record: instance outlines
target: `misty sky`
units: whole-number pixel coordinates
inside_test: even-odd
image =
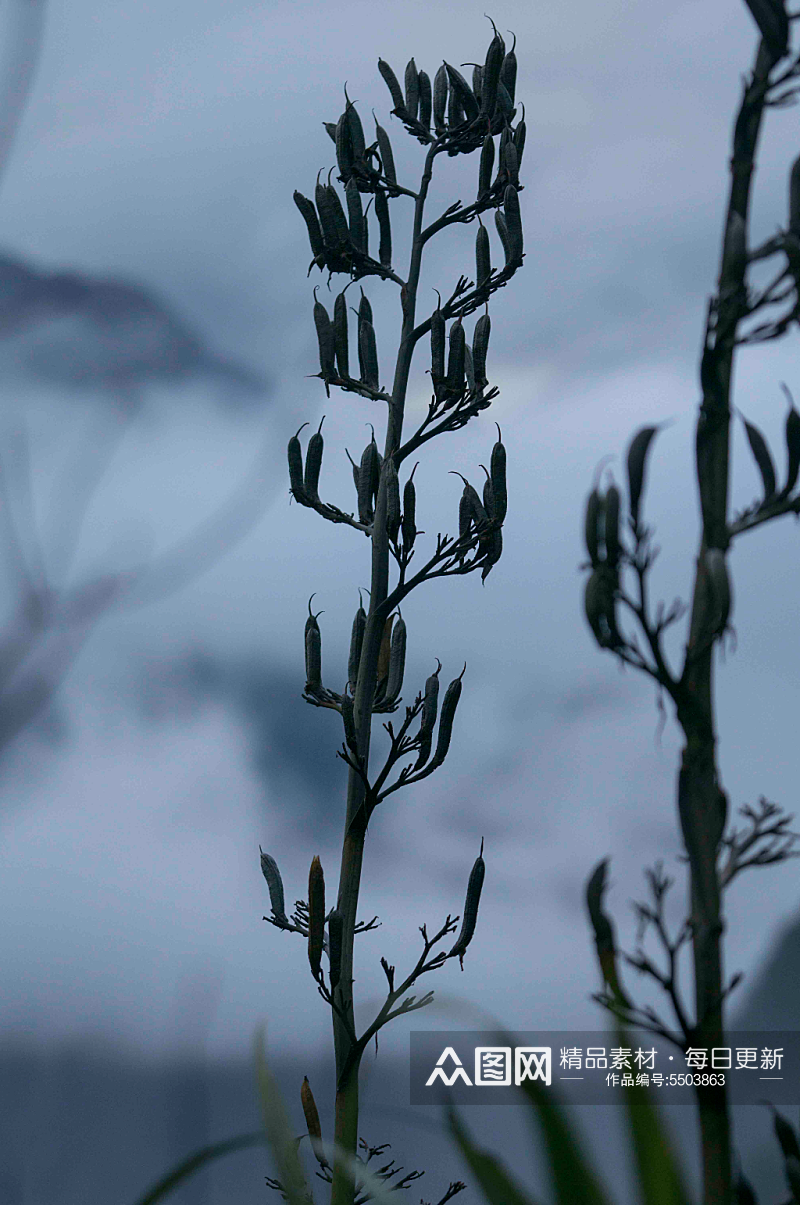
[[[53,0],[46,11],[42,57],[0,192],[0,256],[37,278],[36,298],[53,298],[49,277],[68,273],[74,296],[98,297],[110,281],[133,288],[106,327],[87,305],[36,300],[0,342],[0,445],[12,495],[24,498],[19,432],[25,415],[41,555],[54,584],[133,565],[174,545],[214,512],[260,462],[263,516],[232,552],[168,599],[110,613],[94,628],[53,705],[0,760],[1,1038],[107,1032],[149,1049],[206,1039],[213,1050],[244,1050],[265,1017],[270,1040],[327,1049],[330,1019],[309,978],[303,941],[262,923],[269,899],[258,866],[258,843],[279,861],[289,902],[305,894],[310,857],[320,854],[331,898],[336,892],[345,782],[338,717],[301,702],[306,599],[317,591],[326,684],[341,690],[358,587],[370,584],[366,540],[289,503],[285,443],[302,422],[326,419],[321,495],[348,510],[356,505],[345,445],[356,458],[383,415],[377,404],[321,388],[312,318],[313,285],[330,308],[343,278],[306,277],[310,249],[291,191],[312,193],[317,171],[335,162],[323,124],[341,113],[345,79],[369,134],[373,106],[391,133],[400,179],[417,183],[423,152],[389,116],[377,58],[427,69],[484,58],[491,32],[481,4],[251,3],[217,0],[127,4]],[[445,684],[468,663],[449,761],[420,787],[389,799],[370,822],[360,914],[384,926],[358,939],[357,1000],[378,1000],[381,954],[401,969],[417,958],[418,926],[461,911],[468,873],[484,836],[487,872],[478,930],[461,975],[454,963],[422,982],[443,998],[458,996],[520,1028],[605,1025],[589,994],[600,986],[583,905],[583,883],[601,856],[612,855],[610,906],[629,950],[635,930],[629,899],[643,897],[642,870],[660,856],[681,876],[675,794],[679,740],[671,713],[661,739],[653,685],[596,648],[582,614],[582,509],[597,463],[607,452],[619,483],[628,442],[639,425],[673,419],[654,444],[644,511],[661,547],[651,594],[688,600],[699,533],[692,449],[706,299],[716,276],[733,115],[757,42],[746,5],[730,0],[555,6],[512,2],[491,11],[500,28],[515,30],[528,129],[521,200],[527,255],[523,271],[493,298],[489,375],[501,398],[466,429],[425,446],[417,473],[418,523],[429,539],[456,526],[460,471],[479,484],[499,420],[510,458],[504,556],[482,588],[478,576],[431,584],[406,600],[408,700],[441,658]],[[796,526],[785,519],[735,541],[731,554],[738,647],[718,661],[719,765],[733,808],[764,796],[793,808],[800,652],[795,618],[800,562]],[[728,896],[727,969],[755,974],[776,931],[798,911],[797,863],[740,877]],[[772,347],[744,351],[738,359],[736,403],[766,434],[783,472],[784,381],[800,394],[796,333]],[[759,156],[751,238],[759,242],[786,221],[787,173],[798,143],[797,109],[770,112]],[[434,240],[420,293],[420,314],[474,262],[471,226]],[[384,381],[400,322],[395,286],[369,280]],[[439,160],[430,212],[475,189],[477,157]],[[753,501],[759,482],[740,423],[735,424],[731,506]],[[409,391],[409,425],[425,412],[428,363],[421,344]],[[396,264],[407,257],[409,212],[402,199],[392,204]],[[475,1012],[429,1010],[415,1026],[475,1025]],[[96,477],[74,557],[67,546]],[[679,624],[667,646],[676,667],[686,631]],[[384,1033],[387,1043],[406,1043],[407,1021]],[[672,917],[682,914],[684,887],[679,876]]]

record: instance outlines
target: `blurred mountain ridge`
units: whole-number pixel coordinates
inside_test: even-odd
[[[236,390],[243,397],[263,397],[269,382],[256,368],[210,350],[203,339],[154,290],[141,282],[109,276],[98,277],[71,270],[51,271],[34,268],[29,262],[6,252],[0,254],[0,375],[26,378],[59,387],[115,391],[200,376]]]

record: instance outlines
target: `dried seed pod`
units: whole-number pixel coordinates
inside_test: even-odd
[[[260,850],[260,858],[262,873],[268,885],[271,906],[271,910],[276,919],[283,921],[288,921],[285,911],[284,891],[281,876],[276,861],[269,855]]]
[[[391,614],[386,620],[383,629],[377,664],[377,674],[376,681],[379,687],[382,683],[385,687],[389,672],[392,630],[395,618],[395,614]]]
[[[337,123],[331,122],[322,122],[323,125],[332,141],[335,143],[336,139],[336,129]]]
[[[623,643],[616,624],[615,601],[616,577],[606,564],[601,563],[590,575],[587,581],[584,598],[585,613],[599,647],[615,649]]]
[[[346,746],[357,754],[358,748],[354,716],[354,700],[352,695],[346,689],[342,696],[341,703],[341,711],[344,729]]]
[[[404,97],[398,80],[392,69],[387,62],[379,58],[378,63],[378,68],[391,93],[392,100],[395,110],[404,110]]]
[[[367,297],[364,293],[362,287],[361,294],[361,299],[358,312],[359,316],[359,321],[367,321],[373,324],[373,313],[371,305]]]
[[[483,89],[482,80],[483,70],[482,66],[474,63],[472,77],[472,90],[479,104],[482,104],[482,93]]]
[[[517,158],[518,166],[521,165],[525,145],[526,135],[526,124],[523,118],[518,124],[514,132],[513,138],[517,153]]]
[[[374,390],[379,390],[379,371],[375,332],[372,323],[365,320],[359,324],[359,355],[362,368],[362,382]]]
[[[372,441],[375,447],[375,454],[372,462],[371,492],[374,504],[376,502],[379,490],[380,480],[383,463],[383,458],[377,448],[373,428],[372,435]]]
[[[366,151],[365,137],[362,123],[354,103],[347,96],[347,92],[345,87],[346,115],[348,126],[350,143],[354,160],[358,162],[364,160]]]
[[[496,112],[504,120],[509,123],[513,118],[515,112],[513,100],[501,79],[498,85]]]
[[[400,527],[401,517],[401,508],[398,473],[392,456],[384,463],[384,470],[386,477],[386,519],[387,531],[390,541],[394,543],[397,539]]]
[[[483,387],[488,383],[486,375],[486,361],[491,330],[491,323],[489,315],[485,313],[477,320],[473,335],[473,343],[472,352],[476,383]]]
[[[486,559],[482,570],[481,577],[482,585],[486,578],[493,567],[499,560],[502,554],[503,545],[502,538],[502,530],[498,528],[487,534],[485,541],[485,555]]]
[[[628,1003],[619,981],[616,968],[616,951],[612,924],[602,907],[602,898],[607,886],[606,877],[608,858],[604,858],[596,867],[587,883],[586,894],[587,908],[594,933],[599,963],[604,983],[610,988],[613,995],[624,1003]]]
[[[788,458],[786,483],[781,494],[787,497],[795,487],[800,469],[800,416],[794,407],[791,397],[787,392],[790,407],[785,424],[785,437]]]
[[[367,446],[362,454],[359,471],[358,492],[358,506],[360,522],[364,524],[372,524],[374,517],[374,512],[372,507],[374,466],[377,458],[377,446],[373,439]]]
[[[313,499],[318,499],[318,487],[324,444],[321,428],[325,416],[323,416],[318,431],[310,438],[306,454],[306,461],[304,479],[304,492]]]
[[[497,231],[503,247],[505,259],[505,266],[508,267],[513,261],[513,252],[506,220],[503,214],[499,210],[495,210],[495,222]]]
[[[466,669],[466,662],[464,668],[459,676],[450,683],[445,693],[440,715],[437,743],[433,758],[430,764],[431,768],[438,768],[445,760],[451,740],[454,717],[462,691],[462,679]]]
[[[366,615],[359,594],[359,607],[355,615],[351,631],[351,638],[348,662],[348,683],[352,692],[355,694],[366,622]]]
[[[362,253],[366,253],[366,246],[364,240],[364,216],[358,184],[355,176],[351,176],[346,185],[345,193],[348,212],[349,232],[350,238],[355,247]]]
[[[422,734],[432,732],[436,719],[438,702],[439,682],[439,675],[441,668],[441,662],[437,659],[437,670],[426,679],[421,720],[421,730]]]
[[[506,473],[507,461],[506,450],[503,444],[500,427],[497,423],[498,438],[492,449],[490,464],[490,472],[495,511],[494,516],[500,523],[504,522],[507,512],[507,488]]]
[[[448,391],[456,395],[462,393],[464,386],[465,358],[465,334],[462,322],[459,318],[451,327],[449,339],[449,348],[446,383]]]
[[[438,386],[444,379],[445,373],[445,350],[446,328],[445,320],[440,308],[438,306],[431,316],[431,356],[432,366],[431,373],[434,386]]]
[[[485,526],[488,521],[488,517],[477,491],[461,474],[455,471],[451,471],[454,475],[458,475],[464,483],[464,489],[462,495],[462,500],[465,504],[471,521],[478,528]]]
[[[343,918],[338,909],[334,909],[331,913],[328,920],[329,944],[329,972],[331,991],[335,989],[340,979],[343,930]]]
[[[345,247],[349,244],[349,230],[346,216],[337,192],[333,185],[327,184],[324,189],[335,234],[334,246]]]
[[[321,974],[321,958],[324,941],[325,911],[325,897],[324,876],[319,857],[315,856],[312,861],[309,875],[308,894],[308,952],[309,962],[315,979],[319,979]]]
[[[302,452],[299,437],[300,431],[308,424],[304,423],[298,431],[290,440],[288,444],[288,458],[290,478],[290,493],[297,501],[304,505],[306,504],[303,483],[303,471]]]
[[[349,352],[347,310],[345,295],[342,291],[336,298],[334,304],[333,329],[336,360],[340,378],[349,378]]]
[[[445,63],[451,89],[458,95],[459,102],[465,113],[466,117],[469,121],[475,120],[480,115],[480,109],[473,93],[463,75],[455,68],[449,64]]]
[[[313,203],[296,189],[293,194],[293,198],[305,222],[313,255],[315,259],[324,252],[324,241],[316,209]]]
[[[403,511],[401,525],[404,550],[408,553],[412,548],[416,538],[415,512],[416,508],[416,496],[413,476],[419,462],[417,462],[409,478],[405,484],[403,494]]]
[[[504,42],[495,29],[494,36],[488,49],[481,77],[482,84],[480,110],[483,115],[490,118],[493,116],[497,97],[497,89],[500,78],[500,74],[505,54],[505,46]]]
[[[481,851],[473,866],[469,879],[461,928],[457,940],[449,952],[448,957],[458,956],[461,967],[463,971],[463,958],[475,931],[479,902],[485,875],[485,864],[482,856],[483,844],[482,838]]]
[[[584,529],[585,542],[593,570],[600,564],[598,542],[599,526],[603,519],[604,501],[596,487],[591,492],[587,500]]]
[[[301,1088],[301,1100],[308,1133],[314,1155],[321,1166],[327,1168],[329,1164],[323,1152],[321,1141],[321,1127],[317,1109],[308,1079],[305,1076]]]
[[[465,120],[465,115],[463,105],[459,94],[454,87],[450,87],[448,97],[448,103],[447,124],[450,130],[452,130],[462,125]]]
[[[321,374],[326,383],[329,378],[335,375],[335,345],[333,328],[326,307],[316,299],[316,287],[314,293],[314,305],[313,314],[318,339],[319,357]]]
[[[369,256],[369,226],[367,214],[368,208],[363,217],[362,227],[361,247],[365,256]]]
[[[704,559],[711,590],[711,604],[713,608],[713,620],[715,634],[720,635],[727,629],[732,602],[731,588],[725,553],[721,550],[716,548],[706,549]]]
[[[318,692],[321,688],[321,635],[317,619],[320,612],[315,615],[311,613],[310,603],[314,596],[312,594],[308,604],[309,615],[305,625],[305,648],[306,692],[312,694]]]
[[[757,428],[740,415],[744,423],[749,445],[761,476],[764,490],[764,496],[763,505],[772,498],[776,490],[776,475],[772,459],[765,438]]]
[[[473,521],[473,514],[468,494],[465,489],[460,497],[459,506],[459,540],[468,535]],[[462,556],[466,555],[463,551]]]
[[[380,263],[385,267],[391,267],[392,253],[391,226],[386,192],[378,186],[375,193],[375,211],[378,219],[380,236],[379,249],[379,255]]]
[[[437,71],[434,78],[433,93],[433,117],[435,133],[439,134],[445,130],[445,116],[447,108],[449,88],[446,66],[442,65]]]
[[[346,455],[351,465],[354,482],[357,493],[358,492],[359,482],[359,468],[354,462],[347,449],[345,449]]]
[[[515,53],[516,37],[514,35],[514,42],[510,51],[504,57],[500,71],[500,81],[504,87],[513,106],[515,94],[517,71],[517,61]]]
[[[405,665],[407,636],[406,626],[398,611],[398,618],[392,633],[389,660],[389,668],[386,689],[386,698],[395,703],[399,697],[403,682]]]
[[[790,232],[796,235],[800,235],[800,155],[791,167],[789,186],[789,216],[788,227]]]
[[[425,71],[420,70],[418,74],[419,106],[419,121],[425,130],[429,131],[431,122],[432,104],[432,90],[430,78]]]
[[[406,66],[404,79],[405,87],[405,109],[411,120],[417,121],[419,102],[419,77],[413,56]]]
[[[467,382],[468,390],[473,394],[477,393],[472,352],[470,347],[466,342],[464,351],[465,357],[465,373]]]
[[[329,196],[325,185],[321,183],[318,175],[315,190],[315,202],[319,217],[319,222],[325,245],[334,249],[338,244],[338,236],[334,213],[331,207]]]
[[[340,117],[337,123],[335,140],[337,165],[339,170],[340,176],[346,180],[352,175],[354,158],[347,110]]]
[[[376,120],[376,135],[382,168],[382,173],[384,177],[390,184],[395,185],[397,182],[396,171],[393,154],[390,141],[387,133],[383,127],[379,125]]]
[[[488,522],[488,516],[480,497],[474,487],[468,484],[466,487],[472,514],[476,529],[484,527]]]
[[[423,699],[419,737],[420,743],[420,750],[417,761],[414,766],[414,770],[420,769],[428,760],[431,750],[433,729],[435,725],[438,707],[439,680],[438,676],[441,669],[441,662],[437,659],[437,669],[426,681]]]
[[[491,187],[491,181],[495,155],[494,141],[491,134],[487,134],[482,145],[479,163],[478,198],[488,193]]]
[[[520,262],[523,254],[523,236],[519,200],[517,190],[512,183],[505,188],[504,201],[504,213],[514,262]]]
[[[519,185],[519,166],[517,149],[513,139],[509,139],[505,145],[503,153],[503,165],[506,173],[511,184],[516,189]]]
[[[607,491],[604,502],[604,537],[607,563],[614,569],[618,564],[620,552],[619,525],[620,501],[620,494],[618,488],[612,484]]]
[[[490,520],[495,518],[495,502],[490,473],[482,463],[480,466],[483,470],[486,476],[483,488],[483,502],[484,508]]]
[[[644,483],[647,456],[651,440],[658,430],[658,426],[645,426],[639,430],[632,440],[627,453],[627,470],[630,514],[634,531],[638,528],[639,507]]]

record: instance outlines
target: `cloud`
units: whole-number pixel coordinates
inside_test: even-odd
[[[7,254],[0,257],[0,371],[46,383],[59,389],[101,390],[117,394],[151,384],[173,383],[192,376],[219,381],[228,399],[262,399],[268,384],[263,374],[244,364],[211,352],[202,339],[149,287],[110,276],[92,276],[76,271],[49,272],[35,269],[22,259]]]
[[[267,793],[284,798],[287,838],[306,845],[310,840],[326,842],[339,836],[341,827],[340,809],[331,806],[332,782],[335,778],[339,796],[344,782],[343,764],[338,762],[334,753],[341,742],[340,720],[333,712],[313,708],[301,698],[302,685],[298,678],[265,655],[256,653],[245,659],[220,657],[199,649],[176,658],[161,661],[145,658],[137,662],[132,674],[137,709],[148,724],[161,724],[167,716],[194,716],[208,705],[220,705],[240,723],[249,751],[249,761]]]

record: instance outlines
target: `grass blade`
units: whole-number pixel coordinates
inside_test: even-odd
[[[307,1187],[298,1154],[298,1139],[293,1136],[288,1118],[278,1086],[267,1066],[264,1048],[264,1028],[258,1028],[254,1042],[256,1070],[267,1144],[273,1156],[278,1174],[289,1205],[308,1205],[312,1198]]]
[[[137,1199],[135,1205],[153,1205],[162,1200],[175,1188],[196,1171],[206,1164],[229,1153],[265,1143],[263,1129],[259,1131],[242,1135],[204,1147],[183,1161],[170,1171],[141,1197]]]
[[[553,1089],[533,1080],[526,1080],[521,1087],[527,1098],[533,1112],[538,1118],[545,1144],[557,1205],[573,1205],[577,1200],[583,1205],[609,1205],[607,1198],[594,1174],[588,1164],[580,1147],[576,1131],[570,1125],[565,1111],[558,1101]]]
[[[521,1190],[496,1158],[475,1145],[453,1109],[448,1111],[448,1120],[451,1133],[490,1205],[537,1205],[536,1201]]]
[[[679,1166],[672,1151],[668,1137],[651,1100],[647,1088],[635,1085],[625,1088],[625,1103],[638,1174],[638,1184],[642,1205],[685,1205],[690,1199],[683,1184]],[[627,1049],[630,1044],[623,1027],[617,1027],[618,1045]]]

